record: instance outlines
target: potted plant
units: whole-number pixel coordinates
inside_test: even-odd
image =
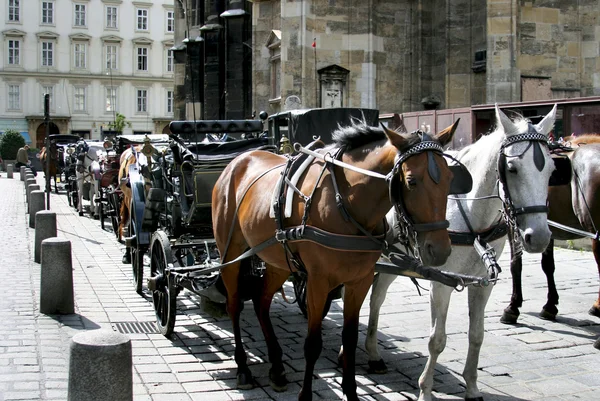
[[[25,141],[22,135],[18,132],[9,128],[0,138],[0,155],[3,161],[3,168],[5,171],[8,164],[16,165],[16,158],[18,150],[25,145]]]

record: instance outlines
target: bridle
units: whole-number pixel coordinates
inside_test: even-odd
[[[506,138],[502,143],[497,165],[498,180],[503,189],[504,196],[500,197],[503,203],[504,219],[512,236],[510,240],[514,242],[516,253],[520,255],[522,252],[522,238],[517,227],[517,217],[525,214],[548,213],[548,208],[547,204],[541,205],[535,205],[520,207],[516,207],[513,202],[507,183],[506,174],[506,159],[514,157],[522,158],[525,153],[533,146],[533,151],[534,163],[537,169],[541,172],[545,165],[545,158],[539,143],[548,145],[548,137],[536,131],[530,123],[529,128],[527,133],[514,135]],[[518,155],[506,155],[505,150],[507,147],[518,142],[529,142],[529,145]]]

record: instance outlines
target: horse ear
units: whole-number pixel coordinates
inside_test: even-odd
[[[497,103],[495,106],[497,123],[502,126],[507,137],[508,136],[518,133],[518,130],[516,126],[504,112],[498,108]]]
[[[396,132],[387,128],[387,127],[382,124],[381,125],[386,136],[390,142],[393,146],[400,150],[405,148],[407,146],[408,142],[403,136]]]
[[[557,107],[556,103],[553,108],[539,123],[535,125],[536,130],[544,135],[548,136],[554,125],[556,116]]]
[[[456,131],[460,118],[458,118],[452,125],[444,129],[438,133],[435,137],[440,143],[443,147],[444,146],[449,143],[452,139],[452,138]]]

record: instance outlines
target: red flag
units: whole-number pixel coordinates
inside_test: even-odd
[[[314,38],[312,43],[312,47],[315,48],[316,48],[316,38]]]

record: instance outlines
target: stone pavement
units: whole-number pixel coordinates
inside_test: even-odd
[[[86,216],[80,218],[68,204],[64,193],[51,196],[51,209],[57,213],[58,235],[72,242],[76,313],[72,315],[44,315],[39,312],[40,265],[32,262],[34,231],[28,228],[25,211],[23,184],[17,175],[10,181],[3,172],[0,176],[0,232],[4,233],[0,254],[4,296],[0,297],[0,400],[66,400],[67,394],[69,340],[76,332],[106,327],[125,333],[132,339],[134,371],[134,401],[189,400],[296,400],[304,369],[303,348],[306,323],[297,306],[285,304],[278,294],[273,307],[272,317],[281,344],[290,383],[286,392],[277,394],[268,387],[268,367],[265,342],[249,304],[243,314],[242,329],[253,373],[257,382],[255,390],[235,391],[235,367],[231,326],[227,317],[213,317],[202,311],[199,298],[184,291],[178,298],[177,327],[172,339],[168,339],[155,332],[151,297],[135,294],[130,266],[121,264],[123,246],[117,242],[112,232],[101,230],[99,222]],[[511,285],[506,253],[500,258],[504,271],[487,307],[486,334],[480,360],[479,383],[486,400],[600,400],[599,352],[591,346],[600,333],[599,320],[586,314],[598,293],[598,275],[591,253],[560,249],[554,254],[558,265],[556,276],[561,301],[558,322],[543,321],[536,316],[546,299],[545,279],[539,265],[539,256],[526,255],[524,261],[525,302],[519,325],[507,326],[498,322],[510,296]],[[390,372],[384,376],[366,374],[366,356],[363,345],[368,315],[368,302],[363,306],[360,345],[357,355],[357,380],[364,400],[403,400],[416,399],[418,378],[426,362],[429,319],[427,293],[419,296],[410,281],[400,278],[392,286],[383,308],[379,337]],[[455,400],[464,397],[464,385],[461,377],[467,350],[467,312],[465,294],[455,294],[450,309],[447,346],[438,363],[435,390],[439,400]],[[335,365],[341,340],[341,302],[336,301],[324,323],[324,349],[318,362],[314,384],[314,399],[340,399],[341,370]]]

